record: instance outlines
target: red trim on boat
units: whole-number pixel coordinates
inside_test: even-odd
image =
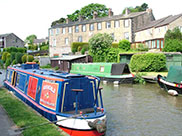
[[[64,81],[64,79],[54,78],[42,76],[38,74],[33,74],[35,73],[28,72],[21,70],[10,67],[7,68],[11,69],[25,73],[35,76],[39,77],[50,80],[63,81]]]
[[[88,130],[84,131],[83,129],[83,131],[79,130],[75,130],[66,128],[59,126],[59,128],[63,130],[65,132],[71,136],[102,136],[105,134],[103,133],[99,133],[98,131],[94,130]]]
[[[56,113],[48,110],[42,107],[38,104],[32,100],[22,92],[20,91],[16,88],[6,81],[4,82],[7,84],[15,90],[24,97],[32,103],[37,107],[42,110],[44,111],[55,115]]]

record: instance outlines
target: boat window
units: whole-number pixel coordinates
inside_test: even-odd
[[[104,66],[100,66],[100,72],[104,72]]]
[[[10,80],[10,70],[8,70],[7,73],[7,80]]]
[[[25,89],[24,89],[26,85],[26,79],[27,75],[22,73],[20,74],[21,73],[17,73],[16,85],[20,90],[24,92]]]

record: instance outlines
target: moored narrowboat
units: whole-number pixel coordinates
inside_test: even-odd
[[[64,72],[57,72],[50,70],[40,69],[38,64],[30,64],[23,64],[19,66],[11,66],[7,68],[6,78],[4,82],[5,87],[11,91],[19,98],[24,102],[33,108],[38,112],[51,121],[54,121],[61,129],[67,133],[72,136],[97,136],[104,135],[106,131],[106,112],[103,106],[101,88],[99,88],[100,83],[100,79],[96,77],[86,76],[78,74],[72,74]]]
[[[160,75],[157,76],[157,81],[160,87],[171,95],[175,96],[180,95],[182,95],[182,67],[180,66],[171,66],[169,69],[169,71],[167,77],[164,77]]]
[[[70,73],[80,74],[85,75],[93,75],[98,77],[102,79],[100,80],[110,81],[108,82],[113,82],[118,81],[120,83],[133,83],[134,79],[134,76],[130,71],[129,67],[127,63],[73,63],[71,69]]]

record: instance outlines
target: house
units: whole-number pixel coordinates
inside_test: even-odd
[[[34,39],[33,44],[36,45],[41,45],[45,43],[46,44],[48,44],[48,38],[47,36],[44,40],[44,38],[40,39]]]
[[[13,33],[8,33],[10,34],[1,34],[0,37],[0,48],[15,47],[24,47],[25,44],[24,41],[17,36]]]
[[[55,58],[51,58],[51,66],[54,67],[58,66],[59,68],[59,70],[67,72],[70,72],[72,64],[73,63],[86,63],[93,62],[93,60],[91,56],[87,55],[63,55],[63,56]]]
[[[114,40],[114,42],[118,42],[123,39],[126,39],[130,41],[130,42],[134,42],[135,38],[135,31],[140,28],[154,20],[155,20],[151,9],[147,9],[146,11],[140,12],[130,13],[128,9],[126,10],[125,14],[118,15],[114,15],[114,14],[111,9],[109,9],[107,17],[98,18],[96,12],[93,13],[93,19],[89,20],[83,20],[80,16],[79,21],[73,22],[72,22],[68,19],[66,19],[66,23],[60,24],[58,24],[50,28],[49,29],[49,39],[50,49],[49,47],[50,57],[56,56],[53,54],[67,54],[72,51],[71,50],[71,43],[74,42],[88,42],[89,39],[94,35],[98,33],[106,33],[111,34]]]
[[[153,21],[145,26],[142,27],[136,30],[135,37],[135,43],[132,45],[136,47],[139,43],[143,43],[150,49],[157,49],[161,50],[164,46],[164,38],[167,31],[167,30],[171,30],[175,28],[175,27],[179,27],[182,32],[182,14],[178,14],[180,15],[171,15],[157,20]]]

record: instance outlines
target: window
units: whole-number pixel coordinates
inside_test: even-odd
[[[100,66],[100,72],[104,72],[104,66]]]
[[[119,21],[115,21],[114,23],[115,27],[116,28],[120,27],[120,25]]]
[[[102,29],[102,23],[97,23],[97,29],[100,30]]]
[[[106,22],[106,29],[107,29],[111,28],[111,22]]]
[[[56,30],[56,35],[58,35],[60,33],[60,29],[58,27]]]
[[[94,24],[90,24],[90,31],[93,31],[94,29]]]
[[[50,35],[53,36],[54,32],[52,28],[50,31]]]
[[[72,27],[69,27],[68,30],[69,33],[72,33]]]
[[[161,41],[157,40],[157,49],[161,48],[160,47],[160,42]]]
[[[79,26],[77,26],[79,25],[75,26],[75,32],[79,32]]]
[[[115,37],[114,38],[114,33],[111,33],[112,38],[114,39]]]
[[[82,36],[79,36],[78,38],[78,42],[82,42]]]
[[[127,32],[124,33],[124,38],[127,40],[129,40],[129,33]]]
[[[163,40],[161,40],[161,48],[163,48]]]
[[[129,27],[129,20],[124,20],[124,27]]]
[[[65,28],[62,28],[62,32],[64,35],[66,31]]]
[[[82,32],[86,32],[86,25],[82,25]]]
[[[65,38],[65,44],[68,45],[69,41],[69,39],[67,38]]]
[[[53,39],[52,44],[53,47],[56,47],[56,39]]]

